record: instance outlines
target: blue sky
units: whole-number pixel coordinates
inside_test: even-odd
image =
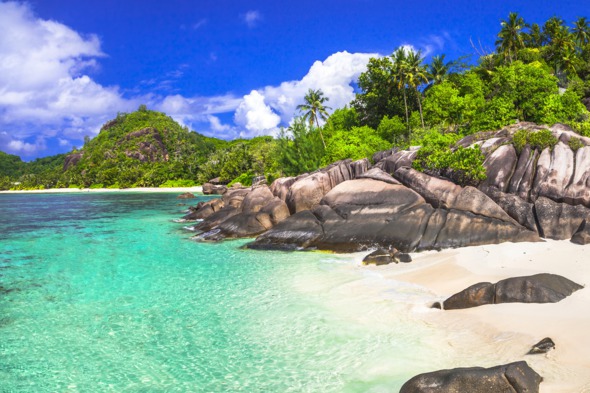
[[[429,56],[444,53],[451,59],[474,53],[470,40],[491,51],[501,21],[512,11],[518,12],[530,23],[540,23],[557,14],[570,23],[580,16],[590,16],[586,1],[425,1],[344,0],[336,1],[218,1],[159,0],[127,1],[32,0],[24,2],[0,1],[0,150],[19,155],[25,160],[68,151],[74,146],[81,146],[84,135],[95,136],[104,122],[120,113],[134,110],[142,103],[153,109],[163,111],[195,131],[222,138],[249,137],[276,133],[279,127],[289,125],[308,88],[321,88],[330,99],[328,104],[334,109],[346,105],[354,96],[353,85],[371,56],[387,55],[401,45],[410,45]]]

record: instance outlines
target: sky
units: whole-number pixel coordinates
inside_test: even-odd
[[[199,133],[224,139],[249,138],[260,135],[274,135],[298,114],[297,108],[309,89],[321,89],[329,100],[327,104],[332,110],[343,107],[354,98],[356,82],[371,57],[388,55],[401,46],[409,46],[422,51],[428,61],[431,56],[444,53],[449,60],[475,53],[473,42],[479,50],[492,51],[501,20],[516,11],[529,23],[542,23],[553,15],[561,16],[569,25],[580,16],[590,17],[588,0],[531,0],[527,1],[429,0],[399,1],[385,0],[301,0],[297,1],[181,0],[30,0],[26,2],[0,0],[0,151],[18,155],[25,160],[66,152],[83,145],[84,136],[95,137],[102,125],[120,112],[132,112],[144,103],[150,109],[164,112],[182,124]]]

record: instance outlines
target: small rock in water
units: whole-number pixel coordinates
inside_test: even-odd
[[[397,262],[393,255],[390,251],[380,248],[366,256],[363,260],[363,264],[366,265],[373,264],[378,266],[383,265],[389,264],[393,262]]]
[[[555,344],[551,338],[547,337],[546,337],[532,347],[528,354],[535,354],[546,353],[552,349],[555,349]]]
[[[189,192],[185,192],[177,197],[177,199],[190,199],[195,198],[195,195]]]

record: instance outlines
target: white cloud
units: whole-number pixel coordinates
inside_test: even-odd
[[[281,117],[274,112],[265,102],[265,96],[255,90],[245,96],[235,112],[235,120],[236,124],[247,129],[239,136],[249,137],[267,134],[272,134],[276,132],[277,128],[281,121]]]
[[[59,145],[63,147],[68,146],[72,145],[71,144],[71,142],[66,139],[58,138]]]
[[[325,104],[334,110],[346,106],[354,97],[354,90],[352,84],[365,69],[369,59],[379,55],[367,53],[349,53],[345,51],[333,54],[323,61],[315,61],[306,75],[300,80],[284,82],[277,86],[268,86],[246,95],[235,115],[237,125],[245,127],[246,132],[241,133],[245,136],[252,136],[275,132],[276,128],[279,124],[289,124],[298,113],[296,106],[303,103],[305,94],[311,89],[321,89],[329,101]]]
[[[66,129],[73,126],[71,119],[91,119],[88,126],[77,124],[87,129],[96,127],[96,121],[103,121],[118,111],[125,110],[135,105],[133,101],[123,99],[116,87],[108,88],[97,84],[83,72],[97,66],[96,58],[104,57],[99,40],[95,35],[83,36],[66,26],[57,22],[35,18],[27,3],[0,2],[0,124],[10,132],[12,140],[0,145],[0,149],[5,148],[25,154],[31,154],[46,148],[44,143],[27,143],[22,141],[34,135],[42,138],[54,134],[56,128]]]
[[[257,26],[258,22],[262,19],[262,15],[259,11],[251,10],[242,15],[243,22],[244,21],[249,28],[253,28]]]

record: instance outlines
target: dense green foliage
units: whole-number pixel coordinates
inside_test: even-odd
[[[21,175],[24,170],[26,165],[19,156],[7,154],[0,151],[0,178],[7,177],[17,177]]]
[[[463,186],[470,185],[477,185],[481,181],[486,179],[486,172],[483,166],[484,156],[479,147],[467,148],[460,146],[456,148],[452,148],[458,137],[456,134],[441,134],[437,132],[429,132],[422,140],[422,148],[418,151],[416,159],[413,163],[413,168],[433,175],[446,177]]]
[[[516,132],[513,137],[513,144],[518,152],[522,151],[525,145],[530,145],[534,149],[538,149],[540,152],[546,148],[552,149],[558,142],[557,138],[553,136],[550,130],[541,130],[532,132],[528,130],[523,129]]]

